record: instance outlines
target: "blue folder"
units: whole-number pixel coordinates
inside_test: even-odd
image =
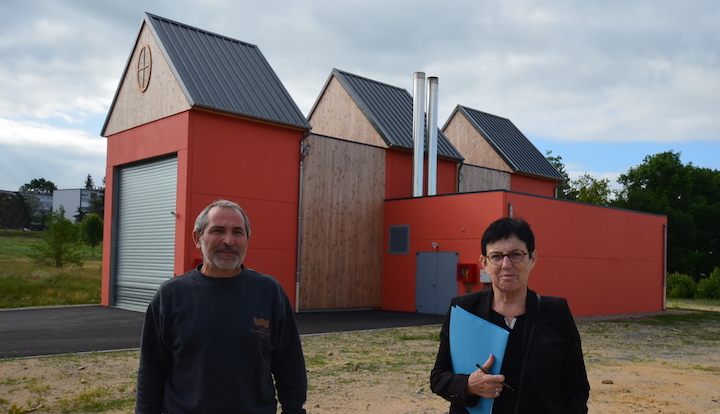
[[[502,365],[509,336],[508,331],[457,306],[453,306],[450,313],[449,338],[450,351],[454,374],[470,374],[478,369],[476,364],[484,365],[491,353],[495,358],[493,365],[489,370],[492,374],[499,374]],[[481,398],[479,403],[473,407],[464,407],[472,414],[489,414],[492,409],[494,399]]]

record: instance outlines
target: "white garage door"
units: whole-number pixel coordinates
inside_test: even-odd
[[[144,311],[160,284],[173,276],[176,196],[177,188],[177,158],[174,157],[121,168],[118,175],[116,198],[117,202],[114,238],[114,305],[121,308]]]

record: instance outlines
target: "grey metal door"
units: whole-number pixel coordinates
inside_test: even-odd
[[[177,186],[177,158],[173,157],[124,167],[119,170],[117,175],[116,212],[114,219],[114,255],[112,268],[113,291],[112,304],[121,308],[144,311],[160,284],[174,275],[175,217]]]
[[[458,252],[418,252],[416,258],[416,311],[420,313],[437,314],[446,314],[451,299],[458,294],[458,287],[456,277],[456,271],[458,260]]]

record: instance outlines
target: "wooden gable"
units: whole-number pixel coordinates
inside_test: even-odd
[[[143,23],[137,40],[127,64],[104,128],[103,136],[109,136],[144,124],[189,110],[191,107],[158,44],[147,24]]]
[[[455,111],[452,117],[443,128],[443,132],[450,141],[465,158],[465,164],[466,164],[513,173],[512,169],[495,150],[482,135],[468,120],[460,111]]]
[[[313,133],[384,148],[389,148],[385,142],[352,98],[334,75],[323,91],[309,119]]]

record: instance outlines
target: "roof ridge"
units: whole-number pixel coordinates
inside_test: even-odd
[[[388,87],[409,93],[408,89],[403,88],[383,82],[379,81],[363,76],[352,73],[335,68],[333,68],[333,73],[339,73],[343,75],[350,76],[357,78],[383,86]]]
[[[227,40],[234,42],[240,43],[247,46],[257,48],[259,47],[255,44],[237,39],[231,37],[207,30],[203,29],[171,19],[160,16],[148,12],[144,12],[147,17],[167,22],[168,23],[175,24],[182,27],[200,32],[209,35]]]
[[[480,113],[498,118],[503,119],[510,121],[510,119],[509,118],[498,115],[484,111],[473,108],[463,105],[457,105],[460,107],[466,110],[468,110]]]

